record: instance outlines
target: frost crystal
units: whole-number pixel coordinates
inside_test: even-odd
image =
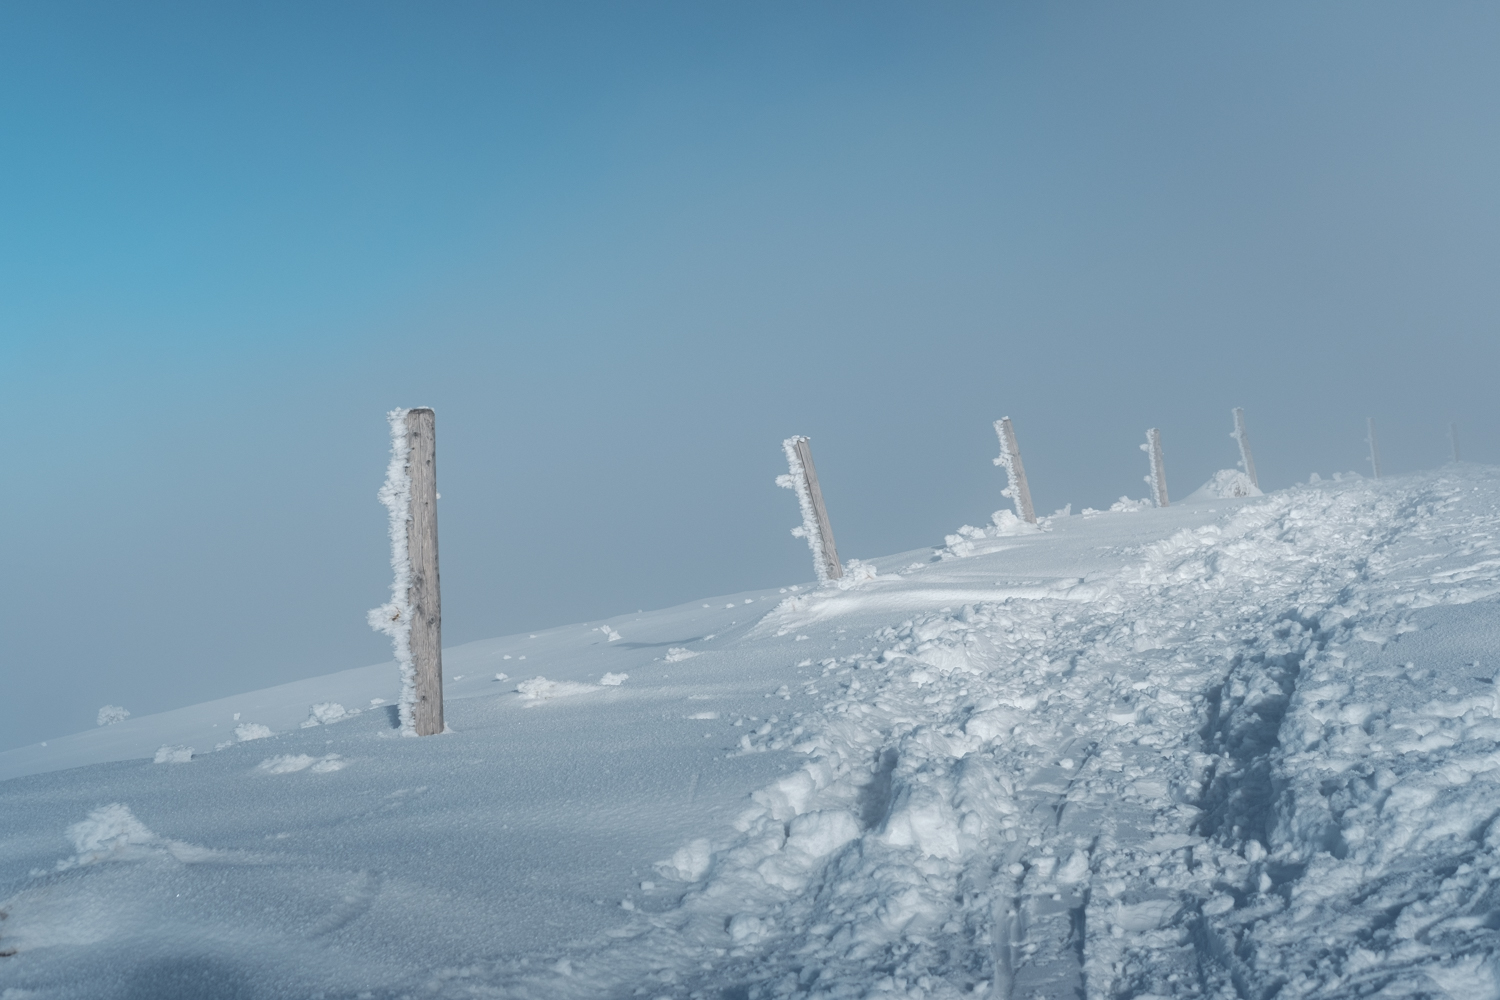
[[[402,735],[415,735],[413,708],[415,700],[415,670],[410,644],[412,610],[408,599],[411,571],[408,547],[408,526],[410,517],[411,483],[408,470],[409,446],[405,422],[408,409],[398,408],[387,413],[391,431],[392,449],[385,482],[378,494],[379,501],[387,508],[393,576],[390,601],[368,612],[367,619],[373,629],[390,637],[401,674],[402,686],[398,707]]]

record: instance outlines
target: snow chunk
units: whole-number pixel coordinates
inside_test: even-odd
[[[605,625],[599,627],[598,631],[604,633],[608,642],[614,642],[622,639],[621,634],[610,626]]]
[[[606,672],[600,679],[600,684],[604,686],[612,686],[617,687],[622,685],[630,676],[626,673],[610,673]]]
[[[538,676],[532,679],[520,682],[516,689],[526,700],[534,704],[551,699],[587,693],[599,689],[596,685],[575,682],[559,681],[551,681],[542,676]]]
[[[656,863],[653,867],[658,873],[667,878],[685,882],[696,882],[706,875],[711,864],[712,852],[710,842],[704,837],[692,841],[677,850],[669,860]]]
[[[156,751],[153,762],[157,764],[166,764],[187,763],[191,761],[194,752],[193,747],[164,745]]]
[[[669,647],[664,658],[665,662],[678,662],[699,655],[697,652],[681,647]]]
[[[86,819],[68,827],[66,833],[77,853],[76,864],[88,864],[118,852],[126,846],[148,844],[156,840],[156,835],[135,817],[126,804],[113,803],[93,809]]]
[[[867,582],[883,579],[874,566],[858,559],[850,559],[844,567],[844,575],[835,583],[840,590],[848,590],[857,588]],[[892,575],[884,579],[899,579],[899,576]]]
[[[275,734],[269,727],[258,723],[242,723],[235,728],[234,733],[237,740],[243,742],[271,737]]]
[[[110,705],[105,705],[98,710],[96,725],[101,727],[125,721],[132,714],[122,706]]]
[[[346,710],[341,704],[334,702],[316,703],[311,706],[309,718],[303,722],[301,728],[308,728],[322,724],[331,724],[360,714],[359,710]]]
[[[1228,499],[1246,497],[1263,496],[1262,491],[1256,487],[1245,472],[1237,469],[1218,470],[1205,484],[1188,496],[1186,500]]]

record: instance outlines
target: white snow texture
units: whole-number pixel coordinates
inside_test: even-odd
[[[596,626],[579,624],[454,647],[451,710],[461,738],[397,740],[383,710],[302,728],[309,711],[333,721],[336,705],[377,705],[395,683],[386,664],[366,669],[388,687],[361,690],[355,671],[202,708],[202,730],[179,728],[165,713],[3,754],[0,805],[0,999],[180,996],[712,1000],[1492,1000],[1500,997],[1500,470],[1471,464],[1376,482],[1354,476],[1240,497],[1217,475],[1208,496],[1160,510],[1140,501],[1020,529],[1010,513],[944,547],[879,559],[862,585],[724,595],[629,618],[630,642],[604,643]],[[497,685],[494,665],[524,658],[549,676]],[[196,757],[188,748],[235,732],[240,737]]]
[[[410,644],[412,611],[409,601],[411,570],[408,546],[408,531],[411,501],[411,482],[409,474],[409,444],[405,420],[409,409],[397,408],[387,413],[392,444],[386,479],[378,494],[379,501],[387,508],[393,577],[390,601],[368,612],[367,618],[371,628],[390,636],[401,677],[401,691],[398,704],[400,726],[404,735],[416,736],[413,708],[415,701],[415,668]]]
[[[793,490],[797,498],[803,523],[790,531],[793,536],[805,539],[811,551],[817,580],[821,584],[827,584],[829,580],[826,558],[805,471],[796,450],[796,444],[806,438],[799,436],[794,436],[784,440],[783,447],[790,471],[776,478],[776,485]]]

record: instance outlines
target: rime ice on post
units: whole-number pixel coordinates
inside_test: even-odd
[[[1236,407],[1232,410],[1235,428],[1231,435],[1239,445],[1241,456],[1241,465],[1253,485],[1258,489],[1258,480],[1246,430],[1243,408]]]
[[[1017,513],[1023,521],[1033,524],[1037,523],[1027,480],[1011,420],[1008,416],[994,423],[994,427],[1001,445],[1001,455],[992,461],[995,465],[1003,467],[1007,473],[1008,485],[1001,495],[1013,499]]]
[[[1367,442],[1369,446],[1373,478],[1377,479],[1381,478],[1380,463],[1373,418],[1369,417],[1367,421]]]
[[[1147,443],[1141,446],[1142,450],[1147,452],[1150,464],[1150,474],[1144,478],[1151,488],[1153,498],[1157,507],[1162,508],[1169,506],[1168,494],[1165,480],[1163,455],[1159,431],[1154,427],[1146,431]]]
[[[803,520],[802,525],[792,530],[793,536],[805,538],[813,555],[815,571],[821,584],[842,578],[843,573],[812,459],[806,436],[795,436],[784,440],[783,445],[789,468],[788,474],[777,477],[776,485],[791,489],[796,493]]]
[[[435,415],[430,408],[394,409],[387,414],[392,436],[392,452],[385,483],[377,496],[387,509],[393,574],[391,601],[368,613],[370,627],[391,637],[403,680],[398,711],[403,735],[431,735],[444,730],[441,681],[440,598],[437,555],[435,457]]]

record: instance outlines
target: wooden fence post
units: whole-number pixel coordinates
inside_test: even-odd
[[[444,731],[441,649],[441,620],[436,503],[437,497],[435,462],[435,413],[430,407],[407,410],[405,421],[409,447],[408,472],[411,484],[410,516],[408,522],[408,550],[411,567],[408,600],[411,610],[411,650],[415,674],[415,701],[412,709],[417,736],[438,734]]]
[[[1367,428],[1368,434],[1367,441],[1370,451],[1370,459],[1372,466],[1373,478],[1377,479],[1381,478],[1380,464],[1373,417],[1367,417]]]
[[[1246,429],[1243,408],[1235,407],[1233,411],[1235,429],[1231,436],[1238,442],[1241,454],[1241,463],[1253,486],[1259,489],[1257,476]]]
[[[792,532],[794,536],[806,538],[815,558],[815,571],[820,583],[841,579],[844,574],[837,552],[831,527],[810,451],[809,439],[804,436],[795,436],[784,440],[783,447],[789,466],[789,473],[776,479],[777,484],[792,489],[796,493],[804,523]]]
[[[1007,416],[995,422],[994,426],[1001,445],[1001,455],[994,460],[994,464],[1004,467],[1008,475],[1008,488],[1001,494],[1011,498],[1021,519],[1034,525],[1037,521],[1026,476],[1011,420]]]
[[[1151,487],[1155,503],[1158,508],[1169,507],[1168,491],[1165,479],[1163,455],[1159,430],[1155,427],[1146,431],[1147,442],[1142,449],[1148,452],[1150,464],[1150,474],[1145,478]]]

